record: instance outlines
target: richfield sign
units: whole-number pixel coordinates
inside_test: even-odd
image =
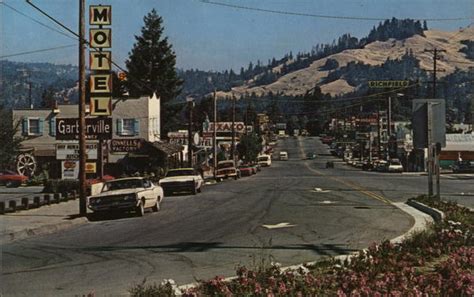
[[[232,133],[232,122],[217,122],[216,125],[216,132],[220,133],[224,132],[228,133]],[[234,124],[235,132],[238,133],[245,133],[245,128],[246,130],[245,124],[242,122],[235,122]],[[213,132],[214,130],[214,122],[210,122],[208,130],[204,132]]]
[[[112,33],[110,28],[103,28],[111,25],[111,5],[91,5],[89,8],[89,14],[90,18],[89,23],[92,26],[97,26],[99,27],[90,28],[89,33],[90,44],[91,48],[89,58],[89,69],[95,73],[90,75],[90,114],[94,116],[110,116],[112,111],[112,99],[111,95],[112,89],[111,62],[111,51],[107,51],[103,49],[111,48],[111,37]]]

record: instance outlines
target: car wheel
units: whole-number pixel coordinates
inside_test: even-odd
[[[194,185],[191,190],[191,191],[193,195],[196,195],[197,191],[196,187]]]
[[[202,184],[197,190],[198,193],[201,193],[202,191]]]
[[[159,201],[160,201],[160,197],[158,197],[157,200],[156,204],[152,207],[152,211],[154,212],[158,212],[160,208]]]
[[[140,217],[144,216],[145,212],[144,206],[142,201],[140,201],[140,202],[136,209],[136,215]]]

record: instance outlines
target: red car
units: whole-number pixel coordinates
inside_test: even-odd
[[[239,168],[241,176],[250,176],[254,174],[254,170],[251,166],[247,165],[242,165],[240,166],[239,167]]]
[[[9,170],[3,170],[5,171],[0,171],[0,184],[2,184],[6,186],[7,187],[18,187],[24,182],[28,180],[28,177],[25,176]]]
[[[325,136],[321,138],[322,143],[325,144],[330,144],[334,141],[334,137],[330,136]]]

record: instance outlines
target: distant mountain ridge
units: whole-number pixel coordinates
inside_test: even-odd
[[[31,97],[33,105],[37,107],[41,105],[41,98],[43,93],[48,89],[56,93],[57,98],[61,103],[68,102],[77,102],[77,91],[74,93],[78,78],[78,67],[70,65],[58,65],[50,63],[32,63],[14,62],[6,60],[0,60],[0,104],[6,107],[23,108],[29,107],[30,88],[31,90]]]
[[[283,75],[274,82],[257,86],[253,83],[255,79],[247,81],[244,85],[234,87],[227,91],[218,93],[220,97],[227,97],[234,96],[239,97],[251,94],[262,96],[272,93],[294,96],[303,95],[318,85],[323,93],[333,96],[338,96],[353,92],[362,86],[360,85],[353,85],[343,72],[338,80],[327,80],[331,73],[337,71],[342,72],[348,65],[355,63],[374,67],[383,65],[388,60],[400,60],[408,53],[419,61],[419,67],[421,71],[431,70],[433,66],[433,54],[424,50],[437,48],[442,50],[441,59],[437,61],[438,67],[444,71],[437,74],[440,79],[457,71],[468,71],[470,66],[474,65],[472,58],[468,55],[473,50],[468,48],[472,44],[473,28],[467,28],[454,32],[446,32],[435,30],[424,31],[424,37],[417,34],[409,38],[398,40],[391,38],[385,41],[374,41],[359,49],[348,49],[314,61],[307,67]],[[392,73],[392,79],[415,79],[414,77],[410,77],[405,73]],[[278,71],[279,64],[273,71]]]

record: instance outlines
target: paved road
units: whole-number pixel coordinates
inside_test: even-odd
[[[130,284],[141,282],[144,278],[158,282],[165,278],[172,278],[181,284],[218,275],[233,275],[234,269],[239,264],[251,266],[264,260],[275,261],[287,265],[316,260],[321,257],[348,253],[368,246],[371,242],[393,238],[406,232],[413,225],[413,219],[389,203],[388,199],[395,201],[404,201],[405,190],[402,184],[420,177],[383,178],[338,164],[335,169],[324,169],[326,149],[317,139],[291,138],[279,142],[279,148],[289,151],[290,161],[273,162],[272,168],[265,168],[257,175],[206,187],[203,193],[196,196],[179,196],[167,197],[159,213],[149,213],[143,218],[121,217],[92,222],[50,235],[40,236],[8,244],[2,246],[3,263],[2,288],[4,296],[70,296],[95,290],[98,296],[125,294]],[[301,160],[305,152],[313,150],[322,155],[315,160]],[[287,228],[269,229],[262,225],[274,225],[287,223]]]

